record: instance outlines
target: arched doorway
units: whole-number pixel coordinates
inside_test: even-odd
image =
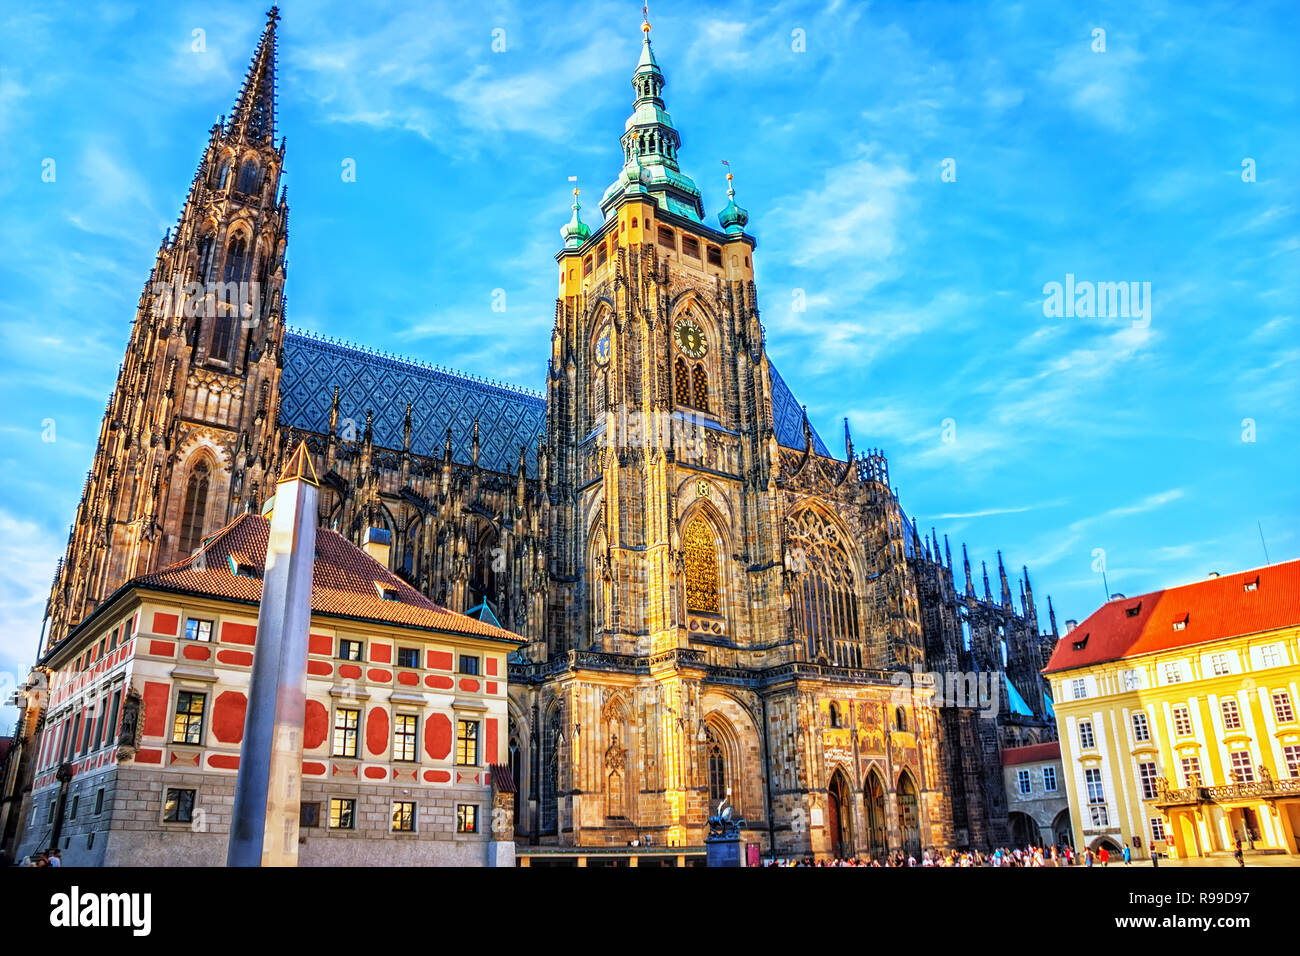
[[[1053,840],[1056,845],[1061,847],[1073,845],[1072,826],[1068,810],[1062,810],[1054,819],[1052,825]]]
[[[832,775],[828,789],[828,809],[827,832],[830,839],[829,853],[836,858],[843,858],[852,854],[853,850],[851,810],[849,799],[849,787],[842,771],[837,769]]]
[[[1013,846],[1022,847],[1029,845],[1038,845],[1041,839],[1037,823],[1029,815],[1022,812],[1010,812],[1008,816],[1008,822],[1010,839]]]
[[[921,852],[920,843],[919,808],[916,787],[909,772],[904,771],[899,778],[897,792],[899,824],[904,853],[919,857]]]
[[[880,775],[874,768],[868,775],[864,796],[868,851],[873,858],[882,858],[886,855],[888,847],[887,838],[886,808],[885,786]]]

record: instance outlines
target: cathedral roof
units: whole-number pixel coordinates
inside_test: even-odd
[[[318,526],[316,533],[311,609],[315,613],[422,628],[456,634],[520,643],[525,639],[482,620],[437,605],[338,533]],[[194,555],[160,570],[134,579],[128,585],[250,602],[260,602],[270,523],[261,515],[245,514],[205,540],[201,560]],[[396,592],[397,600],[381,597],[380,588]],[[240,566],[250,569],[240,574],[233,573]]]
[[[478,380],[462,374],[329,341],[296,331],[285,334],[280,417],[282,426],[328,434],[333,388],[340,387],[340,420],[351,419],[360,435],[368,409],[374,412],[374,445],[389,449],[402,449],[406,403],[412,404],[412,453],[429,457],[440,457],[448,427],[452,429],[453,458],[458,462],[469,465],[474,420],[480,421],[480,466],[487,470],[510,474],[517,470],[521,445],[528,449],[525,459],[529,476],[535,476],[537,442],[545,427],[545,400],[540,394],[515,387]]]
[[[792,449],[802,449],[805,444],[803,433],[803,409],[769,358],[769,368],[772,391],[772,410],[774,427],[779,444]],[[814,428],[812,429],[814,450],[817,454],[827,457],[833,457]]]

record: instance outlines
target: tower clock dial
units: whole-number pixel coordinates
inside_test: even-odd
[[[598,365],[604,366],[608,364],[611,354],[611,345],[610,330],[607,325],[600,332],[595,345],[595,359]]]
[[[698,324],[687,318],[683,318],[676,323],[674,330],[678,347],[688,356],[695,359],[701,358],[707,353],[708,345],[704,332]]]

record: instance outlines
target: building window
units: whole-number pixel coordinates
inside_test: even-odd
[[[1287,776],[1291,778],[1300,778],[1300,745],[1287,745],[1283,747],[1283,755],[1284,761],[1287,771]]]
[[[831,728],[840,728],[840,721],[838,707],[833,701],[829,706],[829,723]]]
[[[195,619],[187,619],[184,639],[209,642],[211,641],[212,621]]]
[[[603,242],[597,247],[596,266],[603,266],[606,262],[608,258],[607,248]]]
[[[1295,721],[1294,711],[1289,693],[1285,691],[1277,691],[1272,694],[1272,698],[1275,714],[1275,718],[1278,723],[1290,723]]]
[[[1214,676],[1223,676],[1228,674],[1232,671],[1227,653],[1216,653],[1211,656],[1211,662],[1212,672]]]
[[[457,804],[457,819],[456,830],[460,833],[478,833],[478,806],[470,804]]]
[[[1087,797],[1090,804],[1105,803],[1105,793],[1100,768],[1085,768],[1085,776]]]
[[[391,826],[392,832],[414,832],[415,826],[415,803],[411,801],[394,801],[392,805],[392,817]]]
[[[712,728],[706,728],[707,750],[707,767],[709,786],[709,798],[711,806],[716,807],[720,805],[727,793],[726,770],[726,762],[724,750],[714,734]]]
[[[792,575],[791,589],[791,611],[795,632],[805,641],[808,658],[812,660],[822,659],[835,666],[862,667],[854,571],[846,549],[848,542],[840,527],[813,507],[800,508],[787,522],[787,554]]]
[[[1266,668],[1280,666],[1282,662],[1281,648],[1275,644],[1261,648],[1260,654],[1262,666]]]
[[[104,788],[99,788],[96,794],[94,814],[98,815],[102,813],[104,804],[105,790]]]
[[[252,194],[257,191],[260,174],[259,167],[256,161],[249,159],[240,166],[236,190],[246,194]]]
[[[1051,766],[1047,766],[1042,769],[1044,792],[1056,792],[1058,788],[1056,768]]]
[[[329,828],[350,830],[355,828],[355,799],[349,798],[333,798],[330,802],[330,809]]]
[[[1031,775],[1029,769],[1021,769],[1017,771],[1018,783],[1018,792],[1022,795],[1026,795],[1032,793],[1032,788]]]
[[[202,541],[210,472],[206,461],[200,461],[193,467],[187,482],[181,522],[180,551],[187,555],[193,552]]]
[[[418,648],[412,648],[400,647],[397,652],[397,666],[405,668],[419,668],[420,652]]]
[[[1090,818],[1092,827],[1097,828],[1109,827],[1108,809],[1105,803],[1092,805],[1089,808]]]
[[[701,363],[695,363],[692,374],[692,405],[695,409],[705,412],[709,412],[709,388],[706,367]]]
[[[1132,724],[1134,740],[1137,742],[1145,742],[1150,740],[1150,732],[1147,715],[1143,712],[1136,712],[1132,714]]]
[[[320,803],[313,801],[311,802],[304,802],[300,804],[300,818],[299,822],[300,828],[319,828],[320,824]]]
[[[1072,693],[1072,699],[1076,700],[1085,699],[1087,696],[1087,689],[1086,680],[1082,678],[1073,679],[1071,687]]]
[[[1165,684],[1174,684],[1182,682],[1181,666],[1178,662],[1166,663],[1164,668]]]
[[[698,239],[688,235],[683,235],[682,240],[682,251],[684,255],[697,260],[700,259],[700,251]]]
[[[1250,753],[1246,750],[1236,750],[1231,752],[1230,758],[1232,773],[1232,782],[1237,783],[1255,783],[1255,773]]]
[[[173,743],[198,745],[202,743],[202,731],[205,694],[183,691],[178,694],[173,731]]]
[[[480,672],[480,662],[479,657],[460,654],[458,664],[459,673],[467,675],[478,675]]]
[[[1185,705],[1176,705],[1173,709],[1173,715],[1175,727],[1175,731],[1178,736],[1192,736],[1192,724],[1188,707]]]
[[[684,406],[690,406],[691,400],[690,379],[688,365],[683,357],[679,356],[674,361],[674,399],[676,404]]]
[[[723,263],[722,259],[721,250],[717,247],[711,245],[707,247],[707,253],[708,263],[713,266],[722,267]]]
[[[363,657],[363,642],[356,640],[340,639],[339,644],[338,659],[353,661],[361,661]]]
[[[1241,729],[1242,722],[1237,701],[1232,698],[1224,698],[1220,703],[1225,731],[1233,731]]]
[[[167,788],[165,795],[163,821],[177,823],[191,823],[192,819],[196,793],[194,789]]]
[[[687,611],[704,613],[718,613],[720,609],[719,579],[717,553],[712,529],[704,518],[697,514],[688,525],[682,545],[685,577]]]
[[[405,714],[397,714],[394,719],[394,736],[393,759],[397,761],[416,761],[417,749],[417,716]]]
[[[670,250],[675,250],[674,234],[670,229],[660,226],[657,232],[658,244]]]
[[[1166,840],[1166,834],[1164,820],[1162,817],[1155,817],[1150,819],[1151,835],[1152,842],[1162,842]]]
[[[1157,794],[1157,788],[1156,784],[1157,774],[1156,764],[1152,762],[1144,762],[1138,765],[1140,783],[1144,800],[1154,800]]]
[[[79,806],[79,795],[75,795],[72,800],[70,810],[70,815],[68,819],[75,820]]]
[[[1130,691],[1141,689],[1142,685],[1142,672],[1138,670],[1129,670],[1124,672],[1124,682],[1125,690]]]
[[[456,764],[460,766],[478,766],[479,722],[470,720],[457,720],[457,739]]]
[[[1086,750],[1090,750],[1095,748],[1095,739],[1091,720],[1081,720],[1078,727],[1079,743],[1081,749]]]
[[[338,708],[335,714],[334,728],[333,755],[338,756],[355,758],[357,754],[358,730],[360,711],[356,709],[350,709]]]
[[[1184,779],[1184,785],[1189,788],[1201,786],[1201,773],[1199,756],[1184,756],[1181,760],[1181,767]]]

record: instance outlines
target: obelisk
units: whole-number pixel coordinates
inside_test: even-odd
[[[248,703],[237,779],[227,862],[229,866],[297,866],[307,653],[316,533],[318,482],[304,441],[293,453],[277,483],[272,508]]]

